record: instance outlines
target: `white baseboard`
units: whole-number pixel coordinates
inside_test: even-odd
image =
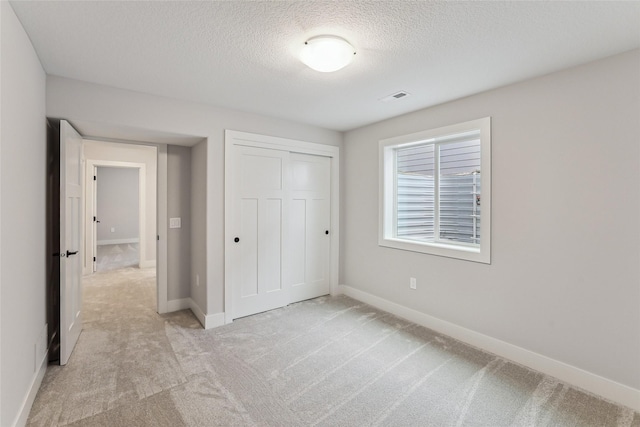
[[[182,298],[184,299],[179,299],[167,301],[167,313],[191,308],[191,298]]]
[[[152,268],[156,267],[156,260],[144,260],[139,262],[139,268]]]
[[[204,328],[206,329],[206,316],[202,310],[200,308],[195,302],[194,300],[190,298],[190,308],[193,313]]]
[[[27,395],[23,401],[21,408],[14,421],[12,426],[19,427],[26,426],[27,420],[38,391],[40,387],[45,374],[48,363],[48,352],[45,352],[45,354],[41,361],[39,368],[35,374]]]
[[[225,324],[225,312],[208,315],[205,315],[199,306],[190,298],[190,308],[201,324],[204,329],[209,329],[221,326]]]
[[[561,380],[565,382],[612,401],[626,406],[636,411],[640,411],[640,390],[619,383],[565,363],[463,327],[387,300],[366,292],[344,285],[339,285],[339,292],[360,301],[415,323],[477,347]]]
[[[217,313],[209,315],[206,316],[205,329],[209,329],[214,328],[225,325],[225,313],[223,312],[221,313]]]
[[[233,322],[233,317],[232,319],[231,315],[227,314],[227,312],[225,312],[225,324],[229,324]]]
[[[122,244],[139,243],[139,238],[126,238],[124,239],[113,239],[97,240],[97,246],[109,245],[116,244]]]

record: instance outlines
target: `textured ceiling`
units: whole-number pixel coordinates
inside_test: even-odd
[[[117,87],[283,118],[337,130],[345,130],[585,62],[640,47],[640,2],[515,2],[349,1],[274,1],[168,2],[146,1],[12,1],[13,8],[28,33],[47,73]],[[328,74],[315,72],[298,61],[298,53],[305,40],[318,34],[336,34],[350,41],[358,52],[352,64],[339,72]],[[403,89],[412,95],[392,103],[378,100]]]

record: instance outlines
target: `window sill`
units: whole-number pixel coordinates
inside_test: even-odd
[[[424,242],[419,242],[390,238],[382,238],[378,241],[379,246],[439,256],[481,263],[490,264],[490,252],[481,248],[458,245],[453,245],[437,242],[430,243]]]

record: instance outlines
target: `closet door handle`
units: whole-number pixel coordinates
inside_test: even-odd
[[[240,241],[239,237],[235,237],[234,240],[234,242],[238,243]]]
[[[67,250],[66,252],[66,256],[69,257],[73,255],[75,255],[79,252],[77,251],[71,251]]]
[[[329,230],[325,230],[325,234],[328,235],[329,234]]]

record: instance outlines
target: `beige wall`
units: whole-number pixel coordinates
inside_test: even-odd
[[[342,284],[562,362],[625,385],[640,390],[640,246],[640,142],[640,51],[635,51],[377,123],[346,133],[344,143]],[[488,265],[387,248],[378,246],[378,140],[479,118],[492,116],[492,265]],[[417,290],[409,290],[409,277],[417,277]]]

